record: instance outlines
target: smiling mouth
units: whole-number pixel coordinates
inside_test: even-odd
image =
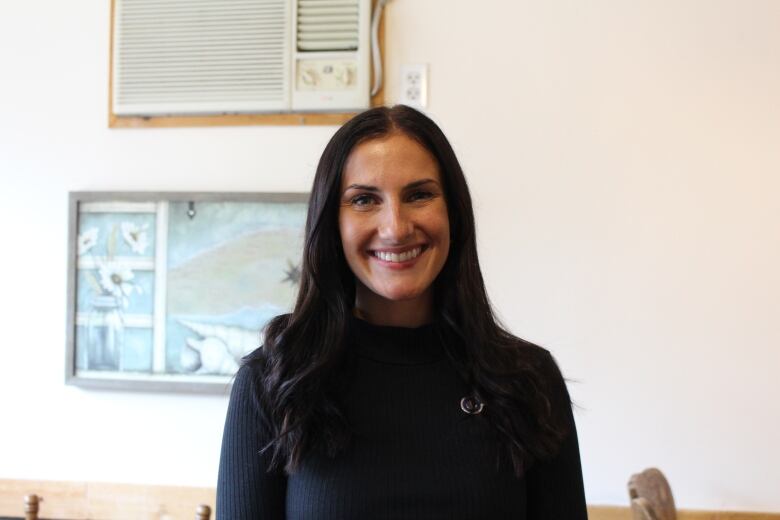
[[[427,246],[418,246],[400,253],[394,253],[379,251],[370,251],[371,255],[383,261],[393,263],[402,263],[407,262],[416,258],[426,250]]]

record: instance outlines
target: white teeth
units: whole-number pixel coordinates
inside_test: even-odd
[[[393,262],[397,263],[404,262],[417,257],[422,251],[422,247],[418,247],[413,249],[399,254],[395,253],[390,253],[378,251],[374,251],[374,255],[384,261]]]

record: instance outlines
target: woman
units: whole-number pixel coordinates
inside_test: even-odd
[[[300,289],[293,313],[275,317],[266,327],[264,347],[250,354],[236,376],[227,416],[220,463],[216,516],[221,520],[266,519],[397,519],[410,518],[579,520],[587,518],[576,432],[566,385],[549,352],[510,334],[496,322],[488,300],[478,262],[472,204],[463,172],[446,137],[428,117],[406,106],[372,108],[349,121],[332,137],[319,162],[309,203]]]

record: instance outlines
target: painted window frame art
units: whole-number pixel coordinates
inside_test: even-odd
[[[83,387],[121,390],[170,391],[225,394],[244,356],[262,345],[262,329],[273,316],[291,311],[298,291],[308,197],[308,193],[70,192],[69,199],[66,383]]]

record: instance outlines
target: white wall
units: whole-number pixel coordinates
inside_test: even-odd
[[[552,349],[573,384],[589,503],[626,505],[625,481],[632,472],[654,464],[668,473],[680,507],[780,511],[779,405],[780,223],[780,3],[770,0],[607,1],[392,0],[387,10],[389,99],[396,99],[399,64],[422,62],[430,64],[430,113],[444,126],[465,166],[476,204],[483,269],[496,307],[514,332]],[[3,342],[0,369],[1,416],[0,477],[155,483],[214,486],[226,398],[86,391],[64,386],[66,205],[68,190],[307,190],[318,155],[334,128],[214,128],[133,131],[106,129],[108,2],[49,2],[0,3],[0,217],[3,233],[1,307]]]

